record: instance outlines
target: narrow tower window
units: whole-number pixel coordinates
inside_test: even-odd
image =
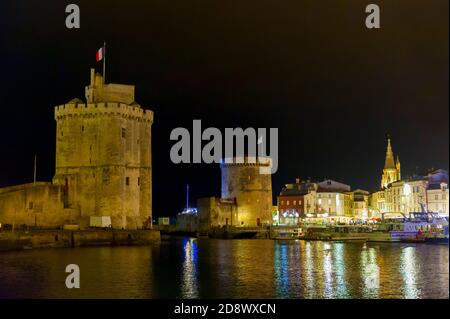
[[[125,181],[127,186],[128,186],[130,181],[129,176],[128,178],[127,176]]]
[[[126,129],[124,128],[122,128],[122,138],[125,138],[126,136]]]

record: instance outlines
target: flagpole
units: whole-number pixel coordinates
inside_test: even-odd
[[[189,184],[187,184],[186,191],[186,209],[190,208],[189,207]]]
[[[104,50],[103,55],[104,53],[103,60],[103,76],[104,84],[106,84],[106,75],[105,70],[106,54],[106,43],[104,40]]]
[[[36,167],[37,157],[35,153],[34,160],[34,174],[33,183],[35,186],[36,182]]]

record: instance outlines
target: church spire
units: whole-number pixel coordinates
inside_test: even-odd
[[[392,150],[390,136],[388,136],[388,142],[386,154],[384,169],[396,169],[396,166],[394,160],[394,155]]]

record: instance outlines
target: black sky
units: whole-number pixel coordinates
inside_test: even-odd
[[[318,179],[330,178],[349,184],[354,188],[377,189],[384,159],[387,132],[392,136],[394,152],[400,154],[403,176],[432,167],[448,169],[449,130],[448,57],[448,0],[360,1],[356,0],[304,1],[263,0],[229,1],[196,0],[98,1],[70,1],[0,0],[0,103],[1,107],[0,128],[0,186],[29,182],[33,175],[33,154],[38,153],[38,179],[50,181],[54,173],[55,124],[52,107],[77,97],[84,98],[84,87],[89,82],[89,68],[95,66],[95,53],[105,39],[108,47],[107,66],[108,82],[135,84],[137,103],[154,110],[153,151],[154,215],[159,216],[175,215],[183,206],[185,183],[191,184],[191,198],[220,194],[220,171],[216,165],[173,165],[168,152],[173,144],[169,139],[170,131],[179,125],[191,129],[193,119],[201,119],[204,127],[279,127],[279,172],[272,177],[275,196],[283,184],[297,177]],[[365,5],[376,2],[381,8],[381,30],[365,29]],[[67,29],[65,8],[68,3],[77,3],[81,10],[81,29]]]

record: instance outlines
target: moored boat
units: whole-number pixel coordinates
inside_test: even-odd
[[[379,223],[377,223],[369,234],[368,239],[369,242],[409,242],[420,243],[427,242],[427,237],[429,242],[436,240],[443,240],[444,236],[444,227],[448,226],[448,222],[437,214],[436,213],[420,212],[409,213],[409,217],[403,216],[405,218],[393,220],[384,220]]]

